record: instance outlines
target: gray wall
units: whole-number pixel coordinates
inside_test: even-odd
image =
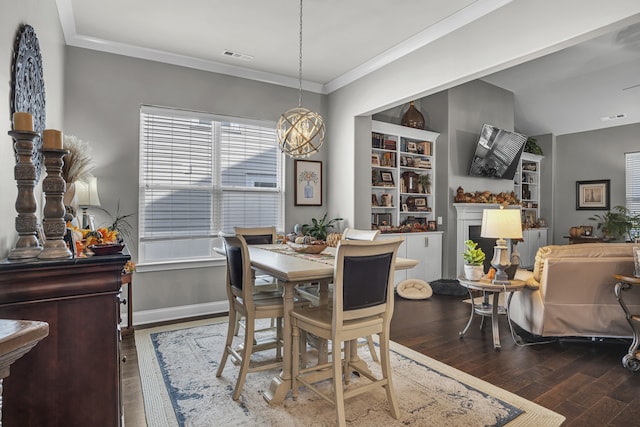
[[[633,124],[624,126],[557,136],[555,145],[554,190],[554,207],[553,237],[556,244],[565,244],[569,241],[562,236],[567,236],[571,226],[588,225],[595,225],[595,222],[587,220],[594,214],[600,213],[600,211],[592,211],[576,210],[576,181],[610,179],[610,202],[612,208],[617,205],[624,205],[625,199],[625,164],[624,153],[640,150],[639,136],[640,132],[640,124]]]
[[[284,111],[297,105],[297,90],[249,80],[80,48],[69,47],[67,51],[66,71],[65,132],[73,134],[90,143],[97,168],[94,172],[98,179],[102,206],[113,213],[119,201],[121,213],[138,212],[139,110],[142,103],[275,122]],[[174,307],[182,307],[226,301],[224,286],[224,265],[216,267],[195,268],[172,271],[140,272],[135,274],[134,297],[134,311],[149,314],[137,317],[136,321],[154,320],[154,311]],[[326,207],[294,207],[293,192],[289,190],[286,197],[286,224],[289,229],[295,222],[306,223],[325,212]],[[303,105],[326,116],[325,96],[304,92]],[[286,158],[286,173],[291,176],[293,169],[293,160]],[[326,147],[311,160],[325,160]],[[107,218],[95,211],[99,223]],[[326,192],[328,177],[325,167],[324,179]],[[291,188],[293,182],[290,177],[285,184]],[[136,248],[132,247],[133,256],[136,260]]]
[[[46,128],[63,129],[63,111],[64,41],[54,0],[22,0],[18,2],[3,1],[0,7],[0,56],[3,60],[0,70],[0,100],[0,137],[0,218],[4,219],[0,223],[0,259],[5,258],[17,240],[14,219],[17,215],[15,208],[17,189],[14,173],[15,160],[12,141],[7,132],[12,129],[10,99],[12,75],[11,66],[14,56],[14,45],[20,24],[27,24],[33,27],[38,38],[43,64],[43,75],[45,87],[46,107]],[[35,192],[39,204],[37,214],[41,218],[42,204],[42,196],[41,183],[38,183]],[[41,178],[47,175],[43,172]]]

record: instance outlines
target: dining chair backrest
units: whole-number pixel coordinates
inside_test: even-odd
[[[251,282],[252,278],[251,272],[250,259],[248,248],[244,238],[238,235],[220,234],[224,247],[226,257],[227,269],[227,288],[229,299],[238,298],[242,298],[244,305],[250,305],[253,303]]]
[[[342,234],[344,240],[353,240],[372,241],[376,239],[381,232],[378,230],[362,230],[350,228],[345,228]]]
[[[404,240],[404,238],[373,241],[341,240],[337,248],[334,270],[333,317],[334,325],[339,328],[346,321],[365,317],[382,315],[389,323],[393,310],[394,267],[398,248]]]
[[[276,226],[271,226],[269,227],[234,227],[235,234],[243,237],[248,245],[261,244],[272,244],[276,242]]]

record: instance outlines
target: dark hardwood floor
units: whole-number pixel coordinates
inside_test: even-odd
[[[563,426],[570,427],[599,426],[640,426],[640,373],[634,373],[622,368],[621,360],[630,345],[630,340],[565,340],[544,344],[517,346],[510,335],[506,317],[501,315],[500,326],[502,351],[494,351],[493,346],[490,319],[482,332],[479,327],[479,318],[475,319],[466,335],[461,339],[458,334],[468,320],[470,305],[461,302],[461,297],[434,295],[431,299],[411,301],[397,297],[391,332],[392,340],[562,414],[567,419]],[[131,334],[123,339],[122,349],[127,358],[123,371],[124,412],[126,427],[146,427],[134,340]]]

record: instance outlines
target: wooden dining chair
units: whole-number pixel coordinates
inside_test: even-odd
[[[338,244],[334,270],[334,282],[333,305],[315,306],[304,308],[294,308],[291,312],[293,361],[292,378],[293,383],[292,397],[297,400],[299,383],[335,405],[338,425],[345,426],[345,400],[379,386],[385,389],[392,417],[398,419],[399,411],[393,388],[390,361],[389,340],[390,324],[394,306],[394,266],[398,248],[405,239],[399,238],[371,242],[343,240]],[[330,340],[334,349],[331,361],[300,369],[299,358],[301,332],[313,334],[323,339]],[[364,367],[355,362],[358,356],[352,358],[350,342],[374,334],[380,334],[381,377],[377,377]],[[319,380],[319,371],[332,373],[333,393],[325,392],[313,384]],[[357,372],[365,384],[352,385],[348,390],[344,389],[343,381],[348,384],[351,371]],[[344,345],[343,358],[339,349]]]
[[[248,247],[245,240],[242,236],[230,235],[220,235],[223,241],[227,265],[226,288],[229,305],[229,323],[225,346],[217,372],[216,377],[221,376],[229,355],[239,362],[240,369],[233,394],[233,400],[237,400],[241,393],[247,373],[274,368],[280,366],[282,362],[282,319],[284,314],[283,301],[282,297],[276,296],[269,298],[254,299],[253,284]],[[255,344],[256,320],[276,318],[276,335],[258,344]],[[245,317],[245,332],[243,345],[238,351],[232,347],[236,321],[239,316]],[[272,360],[258,364],[252,363],[251,358],[252,354],[275,348],[276,352]]]
[[[275,226],[270,226],[266,227],[234,227],[234,233],[243,237],[247,245],[262,244],[272,244],[276,242],[277,235]],[[254,290],[254,298],[269,298],[283,294],[278,284],[276,279],[269,275],[265,274],[256,274],[255,270],[252,270],[252,274]],[[236,318],[235,335],[237,336],[241,327],[245,327],[241,317]],[[273,319],[271,323],[271,329],[275,326]]]
[[[342,239],[345,240],[373,241],[379,236],[380,232],[379,230],[363,230],[351,228],[345,228],[342,234]],[[298,291],[299,294],[309,300],[315,305],[319,305],[319,296],[317,292],[318,288],[317,286],[309,286],[307,287],[301,287]],[[379,361],[372,336],[367,336],[366,340],[366,344],[368,347],[373,360],[379,363]]]

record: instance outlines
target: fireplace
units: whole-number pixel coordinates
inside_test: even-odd
[[[471,239],[479,244],[485,253],[486,257],[484,267],[487,272],[489,267],[491,259],[493,255],[493,248],[495,245],[495,239],[488,239],[479,237],[482,221],[482,217],[484,209],[497,209],[501,206],[497,204],[469,203],[454,203],[457,213],[457,228],[456,241],[457,255],[456,270],[458,275],[463,275],[463,260],[461,255],[464,251],[464,241]],[[509,208],[520,208],[517,206],[509,206]]]

